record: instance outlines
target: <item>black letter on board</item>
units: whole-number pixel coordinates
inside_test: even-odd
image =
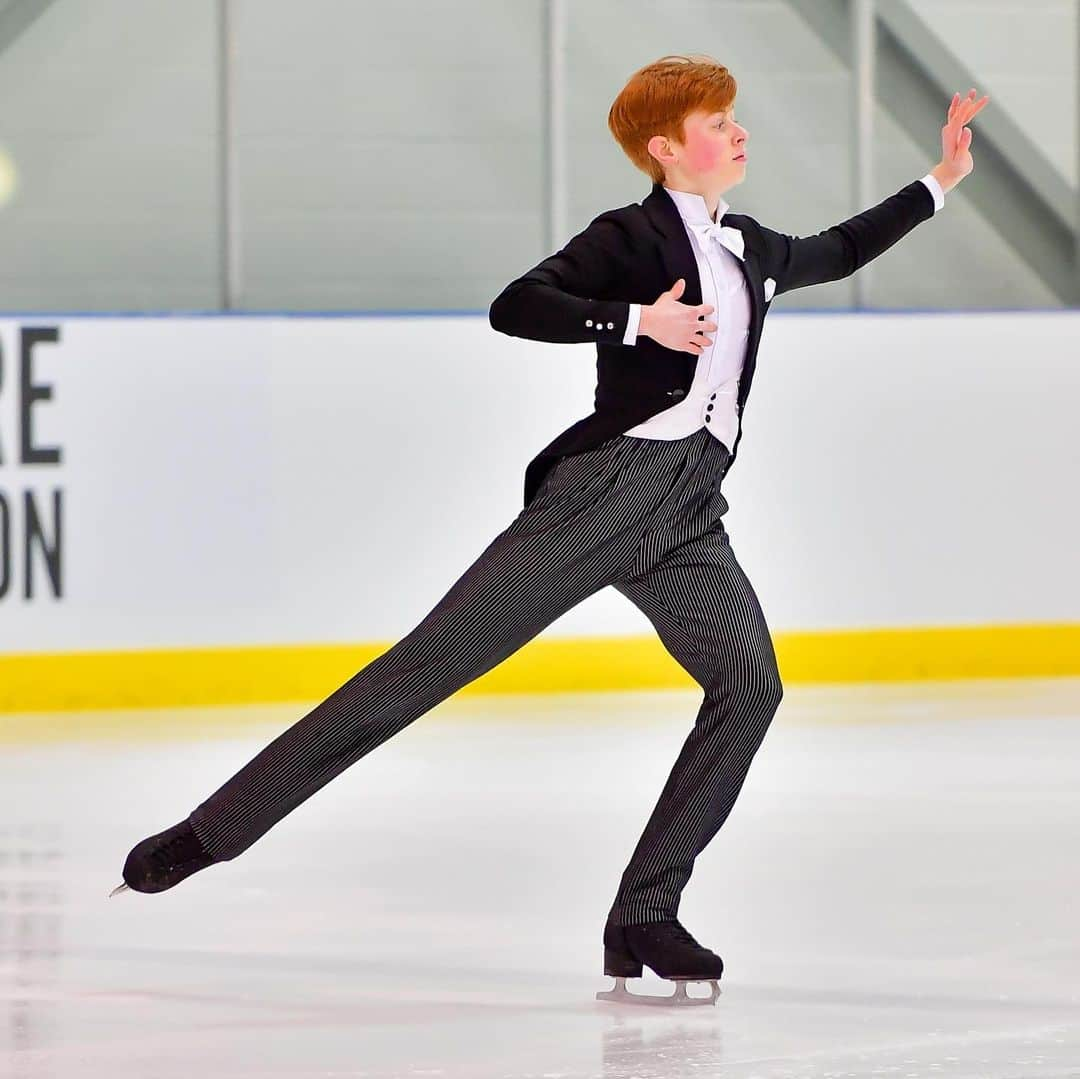
[[[47,546],[33,496],[33,491],[24,491],[24,506],[26,518],[25,535],[25,555],[24,560],[26,576],[24,594],[25,598],[32,598],[32,555],[31,544],[32,540],[38,540],[52,581],[54,596],[61,597],[61,548],[62,542],[61,491],[57,488],[53,493],[54,539],[51,547]]]
[[[11,545],[10,536],[10,514],[7,500],[4,494],[0,491],[0,599],[6,595],[10,584]]]
[[[2,399],[3,383],[3,345],[1,340],[0,342],[0,399]],[[0,465],[3,465],[3,442],[2,433],[0,433]],[[0,595],[3,595],[2,591],[0,591]]]
[[[32,349],[35,344],[45,342],[58,342],[60,332],[56,326],[35,328],[22,328],[21,333],[21,401],[20,410],[21,432],[21,461],[25,464],[58,464],[60,460],[60,449],[56,447],[35,448],[32,444],[32,419],[30,409],[35,400],[50,399],[52,395],[52,386],[31,383],[32,371]]]

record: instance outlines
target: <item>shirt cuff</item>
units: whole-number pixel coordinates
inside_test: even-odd
[[[632,346],[636,344],[636,340],[640,321],[641,303],[629,303],[629,316],[627,325],[623,340],[623,344]]]
[[[934,198],[935,213],[943,207],[944,203],[944,192],[939,181],[931,174],[929,173],[920,179],[927,187]]]

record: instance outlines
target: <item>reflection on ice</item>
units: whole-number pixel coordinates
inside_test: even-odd
[[[601,932],[613,891],[698,706],[694,691],[518,698],[451,698],[332,782],[236,859],[155,896],[127,892],[120,903],[105,900],[132,843],[176,821],[304,709],[300,706],[111,717],[109,737],[26,742],[34,717],[0,717],[3,819],[0,823],[0,1072],[16,1077],[231,1076],[649,1077],[712,1076],[781,1079],[815,1076],[1061,1077],[1080,1061],[1080,946],[1072,906],[1080,878],[1073,852],[1080,844],[1080,681],[1064,680],[882,687],[790,687],[729,820],[699,859],[678,911],[681,922],[726,961],[721,996],[708,1007],[643,1006],[596,999],[613,984],[601,971]],[[670,994],[673,985],[647,973],[627,986],[638,994]]]

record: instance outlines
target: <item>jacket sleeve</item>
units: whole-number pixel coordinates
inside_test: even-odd
[[[628,245],[628,236],[619,222],[609,210],[596,218],[561,249],[506,286],[489,307],[489,323],[495,330],[512,336],[557,343],[597,342],[621,345],[629,321],[630,302],[593,298],[609,294],[616,284]]]
[[[925,182],[917,179],[880,203],[814,236],[796,237],[774,231],[759,224],[766,254],[764,273],[776,280],[774,296],[795,289],[847,277],[888,249],[921,222],[933,216],[937,204]]]

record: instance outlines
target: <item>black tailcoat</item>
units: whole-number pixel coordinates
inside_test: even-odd
[[[691,388],[698,355],[668,348],[643,335],[632,346],[622,345],[631,303],[652,304],[681,277],[686,283],[680,302],[690,305],[702,304],[701,285],[692,246],[677,207],[661,183],[655,183],[645,200],[601,213],[561,249],[506,286],[490,305],[489,322],[494,329],[512,336],[557,343],[596,342],[597,378],[593,412],[562,432],[526,466],[523,502],[528,506],[547,472],[559,458],[588,450],[676,404]],[[794,289],[848,277],[935,213],[934,199],[924,182],[916,180],[875,206],[813,236],[795,237],[771,230],[748,215],[726,212],[720,222],[742,231],[745,257],[740,263],[749,291],[752,312],[737,401],[739,428],[729,465],[733,462],[742,433],[742,417],[751,386],[764,319],[769,307],[763,284],[770,278],[775,284],[774,297]]]

